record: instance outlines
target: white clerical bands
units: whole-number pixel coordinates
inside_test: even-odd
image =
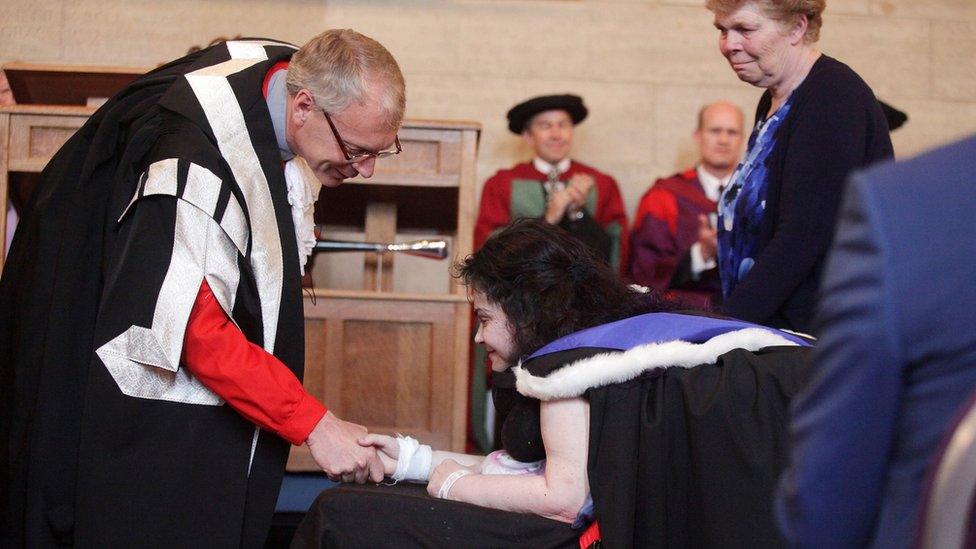
[[[468,475],[474,474],[474,472],[468,469],[458,469],[449,475],[442,484],[438,492],[437,497],[441,499],[448,499],[449,493],[451,489],[458,479]]]
[[[399,448],[397,466],[392,478],[395,482],[403,481],[426,482],[429,478],[432,461],[432,448],[428,445],[420,445],[415,438],[398,435],[396,440]]]

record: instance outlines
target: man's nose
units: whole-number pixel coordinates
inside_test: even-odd
[[[376,157],[369,157],[361,161],[353,164],[353,165],[359,173],[359,175],[365,178],[370,178],[374,172],[375,166]]]

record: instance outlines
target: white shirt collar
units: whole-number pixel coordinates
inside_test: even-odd
[[[559,174],[564,174],[569,168],[572,161],[568,158],[564,158],[554,165],[538,157],[534,157],[532,162],[536,170],[543,174],[549,174],[552,170],[554,166],[557,169]]]
[[[287,69],[278,69],[271,77],[268,89],[268,95],[266,100],[271,116],[280,153],[283,160],[287,162],[295,156],[288,145],[285,134],[286,116],[286,111],[288,95],[286,85]]]
[[[728,183],[731,177],[731,173],[723,178],[719,178],[704,169],[702,165],[696,166],[696,174],[706,196],[711,200],[717,202],[722,188]]]

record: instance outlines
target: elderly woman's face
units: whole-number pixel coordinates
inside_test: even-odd
[[[726,14],[715,13],[714,26],[720,31],[719,48],[740,80],[762,88],[775,87],[789,77],[791,48],[802,41],[802,32],[797,43],[796,31],[765,15],[760,7],[751,2],[747,2],[734,11]]]
[[[488,357],[491,361],[491,366],[494,371],[502,371],[508,368],[517,357],[515,357],[513,330],[508,318],[499,305],[487,300],[482,292],[472,291],[472,300],[478,324],[477,330],[474,341],[484,345]]]

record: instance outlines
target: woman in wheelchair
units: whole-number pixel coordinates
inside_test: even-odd
[[[479,322],[475,342],[483,345],[491,361],[494,405],[500,418],[502,449],[483,457],[434,450],[408,437],[370,434],[360,444],[376,446],[392,483],[426,483],[426,495],[418,485],[344,486],[323,491],[297,532],[295,546],[348,547],[559,547],[586,546],[599,536],[610,547],[717,546],[781,546],[771,514],[775,483],[787,457],[786,424],[788,402],[801,384],[808,342],[793,334],[697,312],[679,312],[657,295],[628,286],[581,243],[557,227],[538,220],[520,220],[492,236],[480,250],[456,265],[456,274],[467,287]]]

